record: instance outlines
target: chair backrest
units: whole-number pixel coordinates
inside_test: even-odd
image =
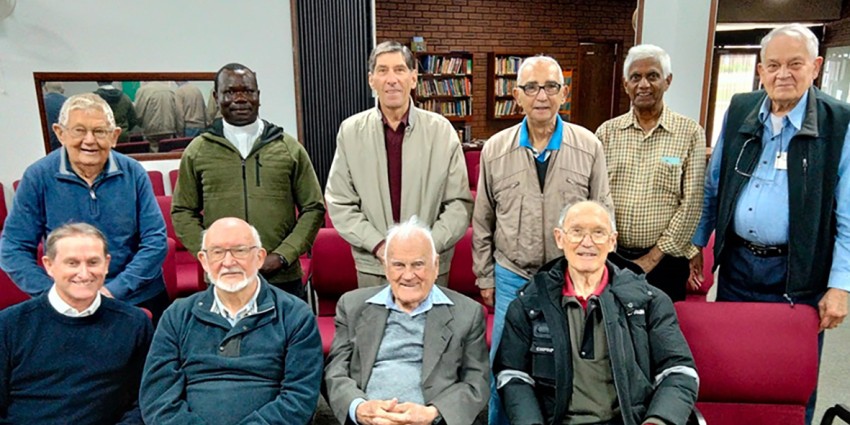
[[[144,139],[143,141],[120,143],[115,145],[114,150],[121,153],[125,154],[142,153],[146,153],[150,152],[150,143]]]
[[[4,271],[0,270],[0,310],[27,300],[31,297],[19,289],[8,275]]]
[[[174,169],[169,171],[169,179],[171,186],[171,190],[172,194],[173,194],[176,188],[179,174],[179,170],[178,169]]]
[[[480,161],[480,150],[469,150],[464,153],[468,176],[469,184],[471,190],[477,190],[477,186],[478,182],[480,167],[479,165]]]
[[[334,316],[337,301],[344,293],[358,288],[356,269],[350,245],[341,237],[335,229],[329,228],[320,228],[312,248],[312,260],[311,264],[312,274],[311,279],[312,287],[316,292],[318,300],[318,316]]]
[[[163,218],[166,224],[167,236],[175,241],[176,245],[176,250],[180,251],[187,250],[176,234],[170,214],[172,202],[172,196],[156,196],[157,202],[163,216]]]
[[[700,378],[700,387],[697,406],[709,424],[715,425],[736,424],[748,424],[803,423],[807,401],[815,387],[818,373],[818,314],[811,306],[773,303],[678,302],[676,308],[682,331],[692,351]]]
[[[179,291],[178,285],[176,259],[175,261],[176,251],[176,241],[170,237],[167,239],[168,249],[167,254],[162,266],[163,274],[163,278],[165,282],[166,290],[170,300],[172,301],[176,299]]]
[[[457,242],[452,260],[448,278],[448,287],[477,301],[483,304],[479,288],[475,285],[476,277],[472,269],[472,228],[468,228],[462,238]],[[492,307],[486,306],[489,312]]]
[[[1,182],[0,184],[0,233],[2,232],[4,225],[5,220],[8,212],[7,209],[5,197],[5,189]]]
[[[13,182],[13,190],[16,191],[17,191],[18,188],[20,183],[20,179],[18,179]]]
[[[147,174],[151,182],[153,190],[155,196],[165,196],[165,192],[164,185],[163,176],[162,172],[155,170],[148,170]]]
[[[160,152],[167,152],[174,151],[180,149],[185,149],[188,145],[193,139],[192,137],[179,137],[175,138],[164,139],[160,141],[159,148]]]

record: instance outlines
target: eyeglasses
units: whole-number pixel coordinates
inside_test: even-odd
[[[526,95],[531,96],[536,96],[542,88],[547,96],[552,96],[558,94],[563,85],[556,82],[550,81],[541,86],[536,82],[530,82],[524,85],[519,85],[518,87],[523,90]]]
[[[76,140],[83,139],[90,131],[94,138],[98,140],[103,140],[108,138],[112,131],[107,128],[102,128],[88,129],[84,127],[77,127],[69,128],[62,126],[62,128],[69,132],[72,137]]]
[[[214,262],[218,262],[223,260],[228,252],[229,252],[234,259],[243,259],[247,258],[253,250],[259,248],[258,246],[238,246],[231,248],[215,248],[202,250],[207,256],[210,261]]]
[[[603,244],[609,241],[610,233],[602,229],[586,230],[579,228],[573,228],[569,229],[560,229],[561,232],[566,235],[567,239],[570,243],[581,243],[587,235],[590,235],[591,241],[596,244]]]
[[[761,137],[757,135],[749,138],[742,145],[736,160],[734,170],[739,174],[745,177],[750,178],[752,177],[752,174],[740,170],[739,165],[743,153],[746,149],[749,144],[754,141]]]

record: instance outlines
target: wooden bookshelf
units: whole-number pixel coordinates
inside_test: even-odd
[[[447,118],[457,130],[461,143],[472,140],[471,134],[473,83],[473,54],[468,52],[415,52],[418,74],[417,86],[412,94],[417,107],[439,113]]]
[[[487,113],[488,119],[497,120],[518,120],[523,118],[522,110],[513,97],[512,90],[516,87],[517,73],[521,61],[527,57],[533,56],[529,53],[502,53],[488,52],[487,73],[488,84],[487,97]]]
[[[566,97],[565,102],[561,107],[559,111],[559,114],[564,121],[568,122],[572,122],[572,108],[573,78],[573,69],[565,69],[562,71],[564,78],[564,84],[568,89]]]

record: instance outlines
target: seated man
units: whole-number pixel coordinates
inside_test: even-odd
[[[177,301],[165,312],[155,335],[145,368],[140,396],[142,414],[147,424],[235,424],[239,423],[308,424],[317,405],[323,362],[321,341],[314,315],[303,301],[269,284],[258,272],[267,255],[256,229],[241,219],[229,217],[216,220],[202,236],[202,248],[198,256],[212,284],[208,290]]]
[[[606,261],[617,240],[610,215],[602,205],[592,201],[582,201],[565,209],[554,232],[555,240],[565,257],[549,262],[522,288],[508,309],[504,331],[494,362],[498,391],[512,425],[537,424],[685,424],[697,397],[698,379],[691,353],[679,327],[672,303],[667,295],[646,283],[644,276],[620,269]]]
[[[110,261],[105,236],[89,223],[64,224],[52,231],[47,237],[43,262],[48,274],[54,281],[48,292],[38,297],[0,311],[0,424],[142,424],[138,403],[138,390],[144,364],[153,332],[151,323],[142,310],[102,295],[100,291],[104,284]]]
[[[385,273],[390,285],[358,289],[347,293],[339,299],[336,314],[336,332],[329,356],[325,379],[331,408],[341,424],[471,424],[488,401],[488,356],[484,333],[485,323],[482,306],[469,298],[448,289],[435,286],[439,268],[439,258],[429,230],[414,218],[389,230],[385,243],[386,257]]]

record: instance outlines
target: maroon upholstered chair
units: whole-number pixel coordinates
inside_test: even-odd
[[[325,356],[328,355],[335,331],[334,319],[335,315],[336,303],[343,294],[358,288],[356,269],[350,246],[338,233],[335,229],[321,228],[313,244],[311,268],[311,285],[317,296],[318,312],[317,320]]]
[[[151,182],[153,190],[155,196],[163,196],[165,195],[163,175],[162,172],[155,170],[148,170],[147,174]]]
[[[486,341],[489,347],[491,342],[493,318],[494,311],[492,307],[485,305],[481,296],[479,288],[475,285],[476,277],[472,269],[472,229],[468,228],[462,238],[455,246],[455,251],[452,260],[448,280],[448,287],[473,299],[485,306],[487,313]]]
[[[168,176],[169,174],[169,179],[171,186],[171,191],[173,195],[175,189],[176,188],[179,174],[179,170],[175,169],[169,171]]]
[[[19,289],[8,275],[4,271],[0,270],[0,310],[27,300],[31,297]]]
[[[4,186],[0,182],[0,232],[2,232],[4,225],[5,220],[8,212],[7,209],[5,197],[5,191]]]
[[[204,274],[202,266],[192,253],[190,253],[177,236],[174,229],[170,214],[172,197],[170,196],[157,196],[157,201],[166,224],[167,236],[175,242],[175,246],[174,261],[176,273],[176,292],[173,297],[184,297],[206,289],[207,285],[204,279]]]
[[[707,423],[713,425],[742,424],[755,425],[804,423],[806,404],[816,385],[818,373],[818,312],[810,306],[779,303],[680,302],[675,304],[682,331],[692,351],[700,378],[700,386],[697,407]]]
[[[480,168],[479,164],[481,151],[479,150],[469,150],[464,153],[468,176],[469,184],[470,189],[473,191],[477,190],[478,179],[479,179]]]

